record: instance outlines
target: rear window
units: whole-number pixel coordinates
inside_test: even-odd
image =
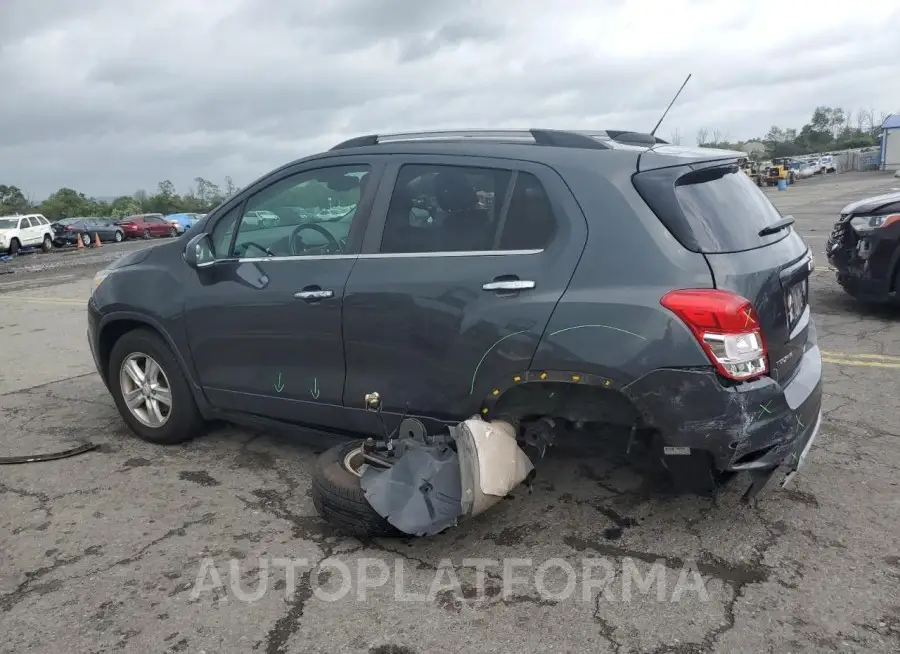
[[[790,233],[790,228],[761,238],[758,234],[764,228],[784,218],[745,172],[735,165],[693,169],[690,165],[640,172],[634,178],[635,188],[665,226],[686,249],[702,253],[720,253],[750,250],[779,241]]]

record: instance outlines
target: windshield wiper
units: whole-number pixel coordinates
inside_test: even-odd
[[[787,216],[782,219],[760,230],[757,236],[761,237],[774,234],[794,224],[796,220],[791,216]]]

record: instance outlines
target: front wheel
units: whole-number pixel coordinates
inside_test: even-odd
[[[173,227],[172,227],[170,231],[170,237],[176,237],[178,236],[178,232],[177,228]]]
[[[18,252],[20,248],[20,242],[16,239],[12,239],[9,245],[8,251],[10,255],[15,256]]]
[[[188,382],[170,348],[159,335],[149,329],[138,329],[125,334],[113,345],[108,368],[109,386],[119,412],[130,429],[142,439],[152,443],[169,445],[184,442],[196,436],[202,428],[203,420],[196,405]]]
[[[90,235],[86,233],[83,233],[79,235],[79,237],[83,245],[86,247],[90,247],[91,243]]]
[[[373,509],[366,500],[364,492],[360,484],[359,467],[362,462],[362,441],[357,440],[335,446],[325,451],[317,457],[312,479],[311,492],[313,503],[320,516],[339,530],[352,536],[363,537],[399,537],[404,535]]]
[[[122,232],[117,230],[114,235],[114,239],[116,243],[120,243],[124,240],[124,236]]]

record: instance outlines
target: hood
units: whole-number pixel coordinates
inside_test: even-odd
[[[841,211],[841,215],[858,214],[869,214],[878,210],[887,205],[900,202],[900,192],[893,192],[887,194],[879,195],[848,204]]]

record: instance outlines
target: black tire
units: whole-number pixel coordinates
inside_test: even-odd
[[[77,236],[81,239],[82,244],[86,247],[90,247],[91,246],[91,242],[90,235],[86,233],[82,233]]]
[[[345,456],[353,450],[361,446],[362,441],[357,440],[332,447],[317,457],[313,474],[311,492],[314,505],[319,515],[337,529],[349,535],[359,537],[401,537],[406,536],[373,510],[367,502],[358,477],[346,469],[343,463]]]
[[[117,340],[112,349],[108,369],[109,388],[121,416],[131,430],[140,438],[151,443],[166,445],[178,444],[189,440],[200,434],[205,423],[197,407],[188,382],[176,358],[164,340],[155,332],[149,329],[141,328],[126,333]],[[172,406],[168,421],[160,427],[155,428],[147,426],[138,421],[125,404],[119,379],[119,372],[126,357],[137,352],[141,352],[151,357],[159,364],[168,380],[172,397]]]
[[[146,240],[151,238],[151,234],[149,229],[145,229],[143,232],[143,238]]]
[[[173,238],[178,236],[178,231],[176,227],[172,227],[170,231],[170,237],[174,237]]]
[[[121,243],[124,239],[124,233],[118,230],[115,233],[114,237],[114,241],[117,243]]]
[[[51,235],[45,235],[41,247],[44,253],[49,253],[53,248],[53,243]]]
[[[13,256],[16,255],[20,248],[20,244],[18,239],[11,239],[8,250],[9,254]]]

